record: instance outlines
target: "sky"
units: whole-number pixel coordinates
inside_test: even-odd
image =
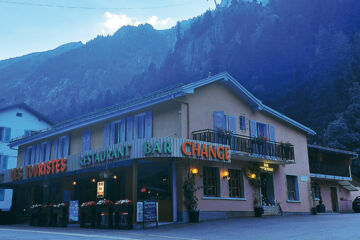
[[[184,20],[200,15],[209,9],[215,9],[214,0],[109,0],[0,0],[0,60],[25,55],[34,52],[38,52],[53,49],[65,43],[82,41],[84,43],[94,38],[98,35],[107,35],[112,34],[123,25],[136,25],[144,23],[148,23],[152,25],[157,29],[164,29],[169,28],[175,25],[177,21]]]

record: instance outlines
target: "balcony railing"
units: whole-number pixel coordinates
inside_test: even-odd
[[[311,162],[310,160],[310,173],[319,174],[329,175],[333,176],[350,177],[349,167],[345,164],[340,162],[339,164],[332,164],[320,162],[315,162],[317,161]]]
[[[295,161],[294,154],[294,146],[290,144],[286,143],[281,143],[258,138],[251,138],[247,136],[233,134],[206,129],[192,132],[192,138],[195,140],[229,145],[231,150],[248,153],[252,156],[261,158],[265,158],[274,160],[291,161]]]

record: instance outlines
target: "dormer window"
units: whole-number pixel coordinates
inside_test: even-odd
[[[23,115],[23,113],[19,112],[17,112],[16,115],[18,117],[22,117]]]

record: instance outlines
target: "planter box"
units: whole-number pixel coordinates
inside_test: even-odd
[[[41,220],[41,226],[52,226],[52,222],[53,218],[52,220],[53,208],[51,207],[44,207],[43,209],[42,207],[41,213],[41,217],[40,222]]]
[[[88,206],[86,207],[82,207],[80,208],[81,212],[80,219],[80,227],[86,227],[95,228],[96,216],[96,207],[94,206]]]
[[[53,226],[58,227],[66,227],[68,222],[68,216],[67,211],[68,213],[68,208],[64,206],[65,207],[54,207],[53,210]]]
[[[199,212],[200,214],[199,210],[193,210],[188,212],[189,216],[189,222],[196,223],[200,222],[199,221]]]
[[[41,222],[41,215],[42,209],[41,207],[38,207],[34,208],[30,208],[29,210],[30,216],[30,220],[29,225],[32,226],[40,226]]]
[[[113,207],[112,205],[108,206],[110,205],[105,206],[97,205],[96,208],[96,227],[99,228],[112,228],[113,226]]]
[[[133,205],[127,205],[123,204],[125,205],[116,205],[114,206],[115,218],[115,222],[114,226],[115,228],[124,229],[132,229],[133,227]]]
[[[255,207],[254,209],[255,217],[262,217],[262,216],[264,212],[264,208],[262,207]]]

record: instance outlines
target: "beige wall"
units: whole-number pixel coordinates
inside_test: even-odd
[[[249,136],[249,120],[253,120],[272,125],[275,127],[275,136],[277,142],[291,142],[294,146],[296,164],[281,165],[274,171],[275,193],[276,201],[280,203],[283,211],[294,212],[309,212],[311,208],[310,201],[310,182],[307,147],[307,139],[305,134],[284,122],[274,118],[265,113],[253,110],[239,97],[226,87],[218,83],[214,83],[197,89],[193,95],[184,97],[183,101],[189,104],[190,133],[193,131],[207,129],[213,129],[213,111],[224,111],[226,115],[230,115],[235,116],[237,120],[236,124],[237,134]],[[299,203],[288,202],[287,197],[286,174],[292,175],[296,175],[298,178],[300,201]],[[240,206],[242,203],[227,200],[201,200],[200,203],[206,209],[216,206],[216,209],[228,208],[233,205]],[[244,115],[246,118],[246,131],[240,131],[239,115]],[[253,194],[251,188],[248,186],[246,194],[248,203],[243,205],[252,204],[252,198]],[[244,166],[245,162],[232,161],[232,166]],[[221,180],[221,188],[226,189],[227,183],[225,180]],[[301,176],[307,176],[307,182],[301,181]],[[227,197],[225,189],[222,196]]]

